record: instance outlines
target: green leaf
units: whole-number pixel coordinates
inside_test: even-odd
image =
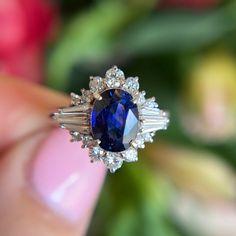
[[[184,11],[177,11],[163,12],[157,15],[147,18],[141,22],[138,23],[131,29],[127,33],[124,37],[122,43],[124,52],[128,55],[151,54],[155,54],[159,52],[180,52],[186,50],[195,49],[209,44],[221,38],[227,34],[236,31],[236,17],[235,10],[236,8],[235,3],[222,8],[202,13],[196,12]]]
[[[48,84],[52,87],[64,90],[67,85],[67,81],[72,67],[77,64],[86,62],[92,64],[97,61],[100,63],[112,55],[118,37],[123,28],[145,13],[152,5],[151,3],[145,7],[141,7],[140,4],[126,4],[121,1],[105,1],[82,13],[77,15],[73,20],[71,20],[62,32],[60,40],[50,54],[48,64]]]
[[[174,235],[178,235],[174,227],[171,226],[167,220],[169,212],[171,188],[164,179],[156,174],[143,163],[134,163],[131,165],[122,167],[122,170],[114,175],[109,175],[95,217],[91,227],[96,234],[97,235],[102,235],[117,236],[122,235],[127,236],[131,235],[142,236],[166,235],[170,236]],[[99,229],[95,227],[99,225]],[[92,232],[89,233],[93,236]]]

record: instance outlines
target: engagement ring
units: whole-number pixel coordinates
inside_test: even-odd
[[[168,113],[159,109],[154,97],[146,99],[144,91],[139,92],[139,86],[138,77],[131,77],[125,78],[123,71],[114,66],[106,72],[105,78],[94,76],[90,77],[89,90],[82,89],[80,96],[71,92],[71,105],[67,107],[58,109],[58,111],[52,114],[52,118],[56,120],[60,125],[60,127],[69,130],[72,138],[71,141],[82,141],[82,148],[89,148],[89,154],[91,162],[98,161],[103,161],[107,168],[113,173],[122,166],[123,162],[134,162],[138,160],[138,156],[137,152],[138,148],[144,148],[144,142],[153,142],[153,137],[158,130],[166,129],[169,122]]]

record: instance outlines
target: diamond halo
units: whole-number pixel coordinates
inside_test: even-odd
[[[159,109],[154,97],[146,99],[145,97],[146,93],[143,91],[139,92],[139,86],[138,77],[131,77],[125,78],[124,72],[116,66],[114,66],[107,71],[104,78],[98,76],[90,77],[89,90],[81,89],[81,96],[71,92],[71,106],[59,109],[58,111],[52,114],[52,118],[56,120],[60,125],[60,127],[69,130],[72,138],[71,137],[71,142],[82,141],[82,148],[88,148],[91,162],[102,161],[109,170],[113,173],[122,166],[123,162],[134,162],[138,160],[138,156],[137,149],[145,147],[145,142],[153,142],[153,138],[157,130],[164,130],[167,128],[169,121],[168,113]],[[129,94],[133,97],[129,104],[134,104],[138,111],[138,129],[135,136],[126,147],[125,150],[117,151],[115,152],[111,150],[113,142],[109,147],[110,149],[106,150],[100,146],[102,140],[94,139],[92,132],[92,114],[95,102],[103,99],[102,94],[106,91],[113,91],[116,89],[124,91],[124,94]],[[129,109],[125,110],[125,106],[119,102],[124,100],[122,96],[117,104],[106,107],[106,112],[103,118],[107,116],[107,109],[114,110],[114,106],[118,109],[117,106],[121,107],[119,112],[112,114],[112,124],[105,124],[106,128],[109,126],[109,130],[117,131],[117,126],[120,126],[118,131],[127,132],[122,125],[128,121],[122,119],[126,115],[131,113]],[[117,137],[108,133],[108,137],[112,136]],[[110,100],[114,103],[113,98],[112,96]]]

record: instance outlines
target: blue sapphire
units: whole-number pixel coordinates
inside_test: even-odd
[[[139,122],[138,115],[138,110],[137,105],[132,102],[132,96],[127,92],[123,90],[119,89],[109,89],[100,94],[102,98],[101,100],[97,100],[94,102],[91,119],[92,130],[92,134],[94,138],[100,140],[100,147],[107,151],[116,152],[120,152],[125,150],[130,147],[130,142],[135,139],[138,131]]]

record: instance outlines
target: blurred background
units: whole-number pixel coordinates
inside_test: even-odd
[[[171,119],[169,130],[157,133],[155,143],[146,145],[146,150],[139,152],[139,162],[125,165],[115,174],[108,174],[104,188],[88,232],[89,236],[226,236],[236,236],[236,0],[230,0],[92,0],[60,0],[56,1],[42,0],[0,0],[0,74],[14,75],[21,79],[30,80],[64,92],[79,92],[81,88],[87,87],[89,75],[103,75],[110,66],[117,65],[129,76],[139,76],[142,90],[146,90],[150,96],[155,96],[161,108],[170,109]]]

